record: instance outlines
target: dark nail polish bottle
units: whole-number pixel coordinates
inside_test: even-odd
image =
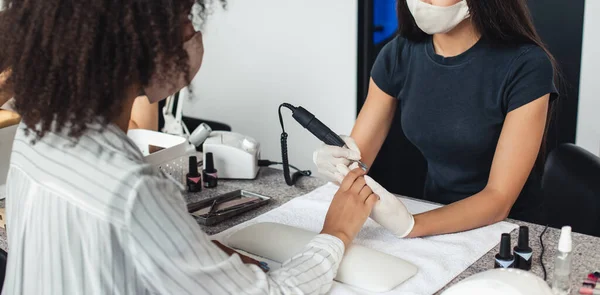
[[[500,249],[499,253],[495,257],[495,261],[494,268],[512,268],[514,265],[514,261],[515,261],[514,257],[511,253],[511,239],[510,234],[504,233],[501,237]]]
[[[205,158],[203,174],[204,186],[206,188],[213,188],[217,187],[218,182],[218,178],[217,171],[214,167],[213,153],[206,153]]]
[[[529,241],[529,232],[527,226],[522,226],[519,228],[519,232],[518,245],[514,248],[515,260],[515,267],[524,270],[531,270],[532,258],[533,253],[528,243]]]
[[[186,176],[186,181],[188,192],[199,192],[203,189],[202,188],[201,176],[198,171],[198,164],[196,156],[190,156],[189,159],[189,172]]]

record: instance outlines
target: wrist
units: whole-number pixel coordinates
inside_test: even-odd
[[[421,215],[414,215],[413,217],[414,223],[411,230],[410,231],[406,236],[406,238],[416,238],[424,236],[424,233],[422,232],[422,228],[420,225],[423,223],[418,221],[421,219]]]
[[[337,231],[329,231],[324,229],[324,230],[321,231],[321,234],[326,234],[334,237],[337,238],[343,242],[345,248],[348,249],[352,241],[349,236],[342,232]]]

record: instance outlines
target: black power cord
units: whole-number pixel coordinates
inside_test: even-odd
[[[268,160],[259,160],[258,162],[258,166],[261,167],[268,167],[274,165],[283,165],[283,163],[281,162],[276,162]],[[295,166],[290,164],[289,163],[289,167],[295,170],[303,176],[311,176],[312,172],[309,170],[301,170]]]
[[[543,237],[545,233],[548,228],[548,225],[546,225],[544,229],[540,235],[539,238],[541,246],[540,261],[541,266],[543,271],[543,278],[545,282],[547,279],[547,272],[544,263],[544,253],[545,249],[544,246]]]
[[[292,111],[292,116],[297,122],[325,144],[341,147],[346,147],[345,141],[319,120],[311,113],[307,110],[300,106],[296,107],[288,103],[284,103],[279,106],[279,118],[282,129],[281,140],[282,156],[285,180],[287,184],[291,186],[295,183],[298,178],[304,174],[297,172],[292,176],[289,175],[289,167],[287,145],[287,141],[288,135],[285,131],[281,109],[285,107]],[[359,162],[360,165],[366,170],[366,165]]]
[[[297,109],[290,104],[286,103],[282,103],[279,107],[278,111],[280,124],[282,129],[281,140],[282,162],[274,162],[266,160],[259,160],[259,166],[267,166],[279,164],[283,165],[284,175],[286,183],[290,186],[294,185],[300,177],[305,176],[309,176],[312,174],[310,170],[301,170],[292,165],[289,164],[288,156],[287,141],[288,135],[285,131],[283,120],[282,111],[283,107],[293,110]],[[290,167],[296,170],[294,174],[290,176]]]

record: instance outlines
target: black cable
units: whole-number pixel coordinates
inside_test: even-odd
[[[283,165],[283,163],[281,162],[276,162],[268,160],[259,160],[258,162],[258,166],[261,167],[266,167],[274,165]],[[311,176],[312,174],[313,173],[309,170],[302,170],[293,165],[290,164],[289,167],[295,170],[300,173],[304,176]]]
[[[545,249],[544,247],[543,236],[545,233],[548,227],[548,225],[546,225],[546,226],[542,232],[539,237],[541,246],[540,261],[540,263],[542,267],[543,273],[543,278],[545,282],[547,278],[547,272],[544,263],[544,253]]]
[[[279,118],[282,130],[281,139],[282,162],[284,173],[285,181],[289,186],[293,186],[300,177],[305,176],[310,176],[310,171],[306,172],[301,170],[294,167],[297,171],[290,177],[290,166],[288,158],[287,139],[288,135],[285,131],[282,114],[282,108],[284,107],[289,109],[293,111],[296,109],[292,104],[284,103],[279,106],[278,112],[279,114]]]

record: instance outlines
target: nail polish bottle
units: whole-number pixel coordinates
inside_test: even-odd
[[[494,268],[513,268],[515,259],[511,252],[511,239],[510,234],[505,233],[501,235],[500,251],[495,257],[495,261]]]
[[[214,167],[213,153],[206,153],[205,158],[203,174],[204,186],[206,188],[213,188],[217,187],[218,182],[218,178],[217,171]]]
[[[196,156],[190,156],[189,159],[189,172],[186,176],[186,181],[188,192],[199,192],[203,189],[202,188],[201,176],[198,171],[198,164]]]
[[[533,253],[531,248],[529,246],[529,232],[527,226],[521,226],[519,229],[518,245],[514,248],[515,262],[515,267],[524,270],[531,270],[532,258]]]
[[[596,295],[600,294],[600,290],[592,288],[585,287],[581,287],[579,290],[579,294],[583,294]]]

